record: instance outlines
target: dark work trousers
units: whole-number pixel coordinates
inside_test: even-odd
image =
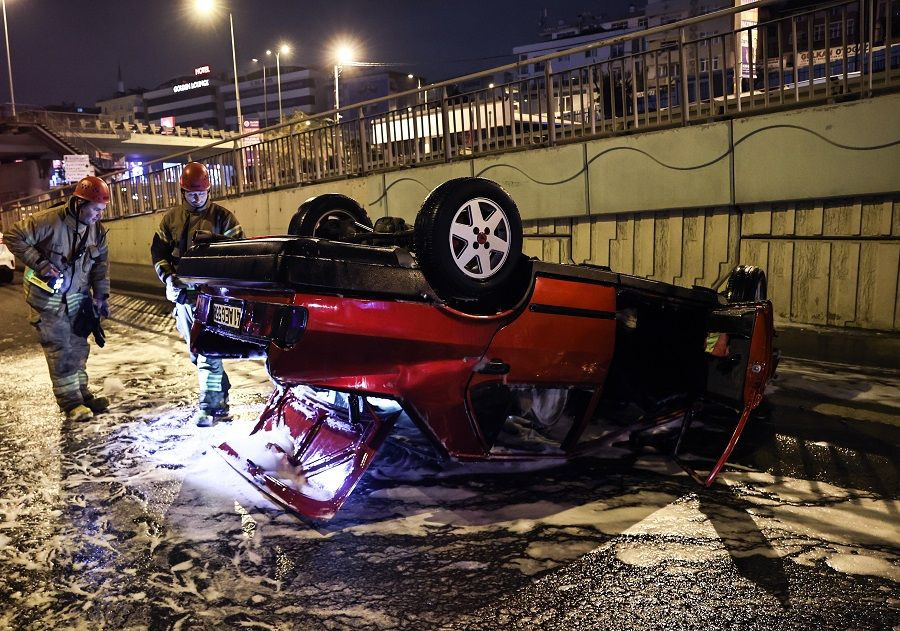
[[[173,314],[175,318],[177,329],[187,344],[191,362],[197,366],[200,391],[200,408],[212,414],[225,414],[228,410],[228,392],[230,388],[230,383],[221,359],[210,358],[192,353],[190,347],[191,328],[194,320],[194,305],[191,301],[185,304],[176,303]]]
[[[73,333],[73,323],[82,300],[89,298],[83,294],[70,294],[40,310],[32,308],[32,324],[37,330],[40,343],[43,349],[48,366],[54,394],[61,410],[66,412],[84,403],[85,398],[90,398],[86,365],[90,349],[88,340]]]

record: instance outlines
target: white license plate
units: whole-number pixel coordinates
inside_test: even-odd
[[[239,329],[241,320],[242,311],[241,307],[230,305],[213,303],[213,323],[235,329]]]

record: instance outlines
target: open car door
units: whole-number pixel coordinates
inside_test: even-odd
[[[399,405],[387,410],[377,407],[361,396],[313,389],[305,385],[286,388],[279,387],[273,392],[261,417],[249,437],[230,439],[216,447],[217,452],[235,469],[258,488],[286,507],[302,515],[316,519],[329,519],[338,510],[364,473],[401,412]]]
[[[711,485],[727,461],[745,428],[751,413],[761,402],[766,385],[775,371],[778,357],[773,345],[774,331],[772,302],[766,301],[757,303],[739,303],[711,312],[707,322],[706,357],[706,388],[703,398],[735,409],[739,413],[733,432],[707,476],[701,476],[678,458],[678,452],[693,417],[693,410],[686,413],[674,454],[676,460],[691,476],[707,487]]]

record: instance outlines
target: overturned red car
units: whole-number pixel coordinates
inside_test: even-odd
[[[286,507],[311,518],[331,518],[358,482],[401,413],[405,413],[443,454],[462,460],[572,457],[587,453],[605,433],[605,410],[636,409],[635,424],[682,418],[681,436],[709,404],[733,410],[727,439],[705,477],[686,469],[703,484],[710,485],[726,462],[776,367],[772,307],[766,299],[766,274],[758,268],[739,266],[722,282],[724,293],[702,287],[686,288],[618,273],[600,266],[547,264],[522,255],[522,225],[515,202],[494,182],[474,177],[445,182],[427,196],[411,228],[398,218],[383,217],[373,225],[359,203],[340,195],[321,195],[302,204],[292,220],[288,235],[231,241],[206,238],[180,261],[181,278],[203,286],[197,305],[192,345],[197,353],[226,358],[264,357],[275,388],[249,440],[225,442],[216,449],[245,477]]]

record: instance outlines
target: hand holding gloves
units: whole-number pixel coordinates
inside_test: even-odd
[[[166,298],[173,303],[183,303],[186,293],[189,288],[188,284],[181,281],[177,275],[173,274],[166,278]]]

